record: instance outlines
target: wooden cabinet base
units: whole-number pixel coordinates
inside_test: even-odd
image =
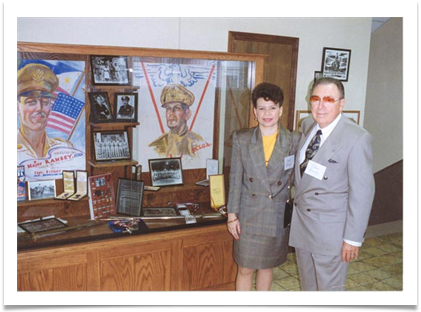
[[[24,251],[19,251],[17,255],[18,274],[17,279],[18,291],[136,291],[145,290],[160,291],[191,290],[234,290],[237,267],[232,256],[232,238],[226,230],[226,224],[150,234],[123,237],[119,239],[111,239],[88,243],[84,243]]]

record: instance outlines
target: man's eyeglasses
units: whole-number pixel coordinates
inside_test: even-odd
[[[329,96],[324,96],[322,100],[324,104],[333,104],[338,101],[342,99],[343,98],[339,98],[335,100],[333,97]],[[318,105],[320,103],[321,99],[319,96],[316,96],[314,95],[310,97],[310,103],[313,105]]]

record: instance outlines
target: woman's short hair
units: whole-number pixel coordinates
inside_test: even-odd
[[[257,100],[262,97],[265,101],[269,101],[269,100],[277,104],[281,107],[283,102],[284,96],[282,89],[278,86],[270,83],[264,82],[259,84],[254,88],[254,89],[252,93],[252,102],[254,107],[257,108]]]

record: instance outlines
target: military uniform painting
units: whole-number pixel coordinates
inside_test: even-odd
[[[188,90],[183,86],[179,84],[171,84],[164,87],[161,94],[161,99],[162,107],[166,109],[166,117],[167,125],[170,130],[159,137],[148,145],[158,154],[163,157],[173,157],[185,155],[192,157],[198,157],[200,148],[210,146],[200,135],[193,132],[188,129],[187,121],[191,116],[192,113],[190,109],[194,102],[195,98],[193,93]]]

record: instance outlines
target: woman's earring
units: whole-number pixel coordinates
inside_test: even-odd
[[[254,115],[254,120],[257,121],[257,117],[255,116]]]

